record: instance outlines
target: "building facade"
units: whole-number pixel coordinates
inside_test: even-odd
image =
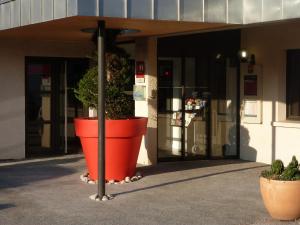
[[[135,83],[136,89],[145,94],[135,102],[135,111],[137,116],[149,117],[148,132],[143,141],[139,157],[139,163],[147,165],[169,160],[184,160],[208,158],[238,158],[270,164],[274,159],[279,158],[286,162],[294,155],[299,155],[300,122],[300,81],[298,73],[300,73],[300,2],[291,0],[118,0],[0,0],[0,82],[1,87],[0,128],[0,159],[21,159],[27,156],[43,155],[55,152],[61,154],[76,151],[77,141],[74,137],[73,125],[72,121],[74,117],[85,115],[85,110],[73,99],[72,90],[89,64],[86,58],[96,49],[92,41],[92,34],[85,31],[96,29],[98,20],[105,20],[107,29],[120,29],[124,31],[119,38],[120,45],[130,53],[132,59],[145,65],[144,76],[136,76]]]

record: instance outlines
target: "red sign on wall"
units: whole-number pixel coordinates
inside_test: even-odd
[[[137,61],[136,64],[136,78],[144,78],[145,76],[145,63],[142,61]]]
[[[244,95],[247,96],[257,96],[257,75],[246,75],[244,78]]]

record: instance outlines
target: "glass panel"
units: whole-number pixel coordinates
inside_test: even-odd
[[[89,60],[85,59],[71,59],[73,60],[68,60],[67,65],[67,121],[67,137],[68,153],[72,153],[77,152],[81,150],[80,143],[79,139],[76,136],[74,130],[74,118],[79,117],[83,117],[88,116],[87,112],[84,108],[82,104],[74,95],[74,90],[77,86],[79,81],[82,77],[88,68],[89,64]]]
[[[27,101],[27,139],[30,155],[42,155],[56,153],[63,153],[66,148],[70,154],[77,152],[80,148],[79,140],[75,137],[73,119],[85,115],[82,104],[74,97],[74,89],[89,66],[89,61],[85,59],[58,60],[50,59],[38,59],[27,64],[27,93],[26,97]]]
[[[128,3],[128,16],[131,18],[137,18],[152,19],[152,0],[129,0]]]
[[[182,109],[182,102],[181,98],[182,94],[182,88],[159,88],[158,93],[158,108],[159,112],[178,111]]]
[[[284,19],[291,18],[298,18],[300,16],[300,12],[299,8],[300,2],[297,0],[286,0],[282,2],[283,6],[282,5],[283,13],[283,17]]]
[[[163,20],[177,20],[178,18],[178,1],[176,0],[156,0],[155,9],[156,15],[156,19]]]
[[[246,0],[242,3],[244,3],[244,23],[257,23],[262,21],[262,14],[263,6],[262,2],[264,2],[265,1],[257,0]],[[273,4],[276,2],[274,1],[272,2],[274,2]]]
[[[181,155],[181,144],[182,146],[181,138],[182,130],[181,126],[182,116],[181,112],[175,112],[173,113],[159,113],[158,116],[158,122],[159,126],[158,133],[158,156],[159,158],[180,157]]]
[[[30,0],[22,0],[21,3],[21,24],[22,26],[30,24],[31,20],[30,22]]]
[[[227,13],[228,19],[228,23],[236,24],[243,23],[243,7],[244,1],[238,0],[228,0],[227,2],[228,6],[227,4],[228,9]]]
[[[41,126],[41,136],[42,142],[41,147],[44,148],[50,148],[51,146],[51,128],[50,124],[45,124],[45,122],[50,122],[51,120],[51,95],[49,94],[42,94],[41,96],[42,104],[41,102],[40,115],[41,115],[39,119],[40,119],[42,123]]]
[[[185,86],[188,87],[194,87],[196,84],[196,59],[192,57],[188,57],[190,58],[185,58]]]
[[[54,0],[54,19],[57,19],[66,17],[67,7],[66,0]]]
[[[208,148],[207,142],[208,136],[207,138],[208,124],[208,110],[209,104],[208,93],[206,89],[192,88],[186,88],[185,91],[185,151],[185,156],[187,157],[202,156],[206,156]]]
[[[62,130],[60,125],[64,123],[64,82],[65,82],[64,78],[65,70],[64,61],[54,61],[54,59],[51,63],[52,72],[51,77],[52,75],[52,88],[51,93],[52,97],[51,106],[52,107],[51,114],[51,130],[52,128],[51,137],[51,151],[54,153],[63,153],[64,151],[64,145],[65,143],[63,138],[64,132],[63,128]]]
[[[101,0],[100,3],[100,5],[101,15],[111,17],[125,17],[125,7],[127,7],[127,5],[125,5],[125,1],[123,0]]]
[[[159,74],[158,77],[159,81],[158,94],[158,127],[159,125],[158,134],[158,157],[160,158],[181,157],[181,153],[182,143],[181,139],[182,135],[182,93],[183,91],[181,85],[181,58],[164,58],[158,60],[158,70]]]
[[[212,151],[211,153],[212,157],[228,157],[237,155],[236,136],[236,130],[237,100],[237,69],[235,60],[227,58],[221,58],[216,60],[213,67],[212,76],[212,88],[211,111],[212,130],[211,134],[212,144]]]
[[[205,21],[216,22],[226,22],[226,10],[227,6],[226,5],[226,1],[222,0],[206,0],[204,1],[205,11]]]
[[[37,23],[42,21],[42,12],[41,7],[42,9],[42,4],[41,0],[31,0],[31,23]]]
[[[203,9],[202,11],[203,5],[203,1],[187,0],[182,0],[181,3],[181,10],[180,8],[181,15],[181,19],[185,21],[202,21],[203,19]]]
[[[287,118],[290,119],[295,119],[299,120],[300,114],[300,97],[299,93],[300,79],[300,63],[299,65],[300,59],[300,50],[295,49],[297,50],[288,50],[287,53],[287,75],[286,80],[287,86],[286,84],[287,106]]]
[[[159,78],[158,76],[159,82],[159,87],[181,87],[182,83],[182,77],[181,75],[182,71],[182,67],[181,58],[159,58],[158,65],[158,70]]]
[[[53,7],[54,9],[53,5],[53,3],[54,5],[53,0],[43,0],[42,9],[43,21],[47,21],[52,20],[54,15],[53,14]]]
[[[59,103],[59,115],[58,120],[59,124],[58,128],[59,136],[59,146],[60,148],[65,150],[65,88],[64,90],[65,82],[65,74],[61,74],[59,78],[60,78],[60,85],[59,90],[60,88],[59,100],[58,105]]]
[[[195,85],[194,86],[203,88],[204,86],[205,88],[209,87],[209,73],[210,69],[209,68],[210,62],[208,57],[206,56],[198,56],[196,60],[197,60],[196,77],[195,81]]]
[[[21,20],[20,22],[20,20],[21,16],[19,12],[20,12],[21,2],[19,1],[14,1],[10,3],[11,5],[11,27],[19,27],[20,25]],[[3,21],[0,24],[6,19],[1,17],[0,20],[1,21]],[[0,15],[3,15],[1,12]]]
[[[263,14],[263,21],[269,21],[280,20],[282,15],[281,13],[282,11],[282,0],[265,0],[261,3],[263,3],[262,9],[263,11],[262,16]]]
[[[27,69],[28,89],[27,103],[28,111],[28,143],[32,151],[43,148],[51,148],[51,127],[50,123],[51,119],[51,91],[52,87],[51,76],[51,64],[30,64]]]
[[[158,127],[159,125],[158,134],[158,140],[159,158],[172,157],[181,156],[181,149],[182,119],[182,88],[159,88],[158,93],[159,91],[158,108]]]
[[[159,81],[158,96],[158,134],[159,158],[180,157],[190,158],[211,156],[223,158],[232,157],[237,155],[237,142],[236,138],[237,128],[236,120],[237,114],[237,67],[238,63],[236,59],[225,57],[221,52],[211,57],[214,54],[182,58],[159,58],[158,65],[158,77]]]

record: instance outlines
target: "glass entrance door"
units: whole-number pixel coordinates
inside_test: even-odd
[[[210,103],[211,111],[211,157],[218,158],[231,158],[237,156],[237,142],[238,144],[237,135],[238,128],[237,127],[238,98],[237,89],[239,81],[238,80],[238,63],[236,58],[224,57],[219,56],[211,60],[210,84],[211,96],[211,105]]]
[[[83,107],[74,96],[73,90],[88,67],[88,60],[84,59],[70,59],[36,58],[31,57],[26,59],[26,150],[27,157],[38,156],[43,156],[76,152],[81,148],[78,140],[75,136],[73,124],[73,118],[84,115]]]
[[[60,96],[60,79],[63,79],[63,64],[58,62],[31,62],[26,65],[26,77],[27,83],[26,87],[27,91],[26,102],[27,132],[26,136],[27,145],[30,149],[30,153],[34,155],[42,152],[46,154],[51,153],[59,153],[62,149],[62,145],[60,137],[61,135],[61,131],[59,122],[60,118],[61,101]]]
[[[183,60],[184,68],[182,72],[182,80],[184,87],[184,117],[185,124],[184,135],[184,140],[185,144],[184,149],[184,157],[189,159],[190,158],[206,158],[209,153],[209,112],[210,114],[209,105],[209,99],[210,95],[207,81],[205,73],[201,73],[199,69],[199,60],[195,57],[186,57],[181,60]]]
[[[234,59],[223,57],[217,54],[216,56],[165,58],[159,58],[158,64],[158,157],[160,161],[175,159],[220,158],[237,157],[237,104],[238,100],[237,95],[237,63]]]
[[[158,157],[161,159],[177,159],[183,157],[182,146],[183,145],[182,138],[183,131],[182,118],[183,103],[182,98],[183,92],[183,88],[181,84],[181,79],[182,63],[181,58],[166,58],[158,61],[159,74],[158,103],[158,127],[159,125],[158,134]]]
[[[209,120],[209,94],[206,88],[192,87],[185,87],[184,96],[184,100],[185,104],[184,111],[183,115],[184,115],[183,121],[185,121],[184,134],[184,158],[205,158],[208,154],[208,136],[209,128],[208,124]]]
[[[209,95],[207,87],[196,86],[196,84],[192,81],[196,76],[196,64],[193,58],[160,58],[158,62],[159,74],[158,103],[158,156],[160,160],[192,158],[202,158],[207,156],[208,152],[208,141],[209,99]],[[184,78],[183,74],[188,74],[189,80]]]

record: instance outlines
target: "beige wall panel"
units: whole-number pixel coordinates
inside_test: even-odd
[[[156,101],[157,79],[157,49],[156,38],[142,38],[136,40],[136,61],[144,61],[146,69],[145,83],[140,85],[146,85],[146,101],[135,101],[135,116],[141,116],[148,117],[148,127],[146,136],[143,139],[138,160],[138,163],[146,165],[157,164],[157,105]]]
[[[254,53],[256,57],[256,63],[262,65],[263,69],[263,91],[262,116],[263,124],[242,124],[241,137],[241,158],[244,159],[267,163],[271,163],[273,159],[282,158],[286,164],[290,160],[292,155],[296,155],[300,158],[300,121],[296,122],[286,121],[286,109],[285,101],[286,97],[285,90],[285,80],[286,74],[285,70],[286,60],[286,49],[300,49],[300,37],[299,22],[290,22],[290,23],[267,25],[259,27],[250,28],[242,30],[242,48],[247,49],[250,53]]]
[[[82,43],[76,42],[72,43],[56,42],[41,42],[35,41],[33,42],[11,41],[0,42],[0,125],[0,159],[20,159],[25,157],[25,56],[72,57],[84,57],[90,54],[93,48],[90,42]]]

